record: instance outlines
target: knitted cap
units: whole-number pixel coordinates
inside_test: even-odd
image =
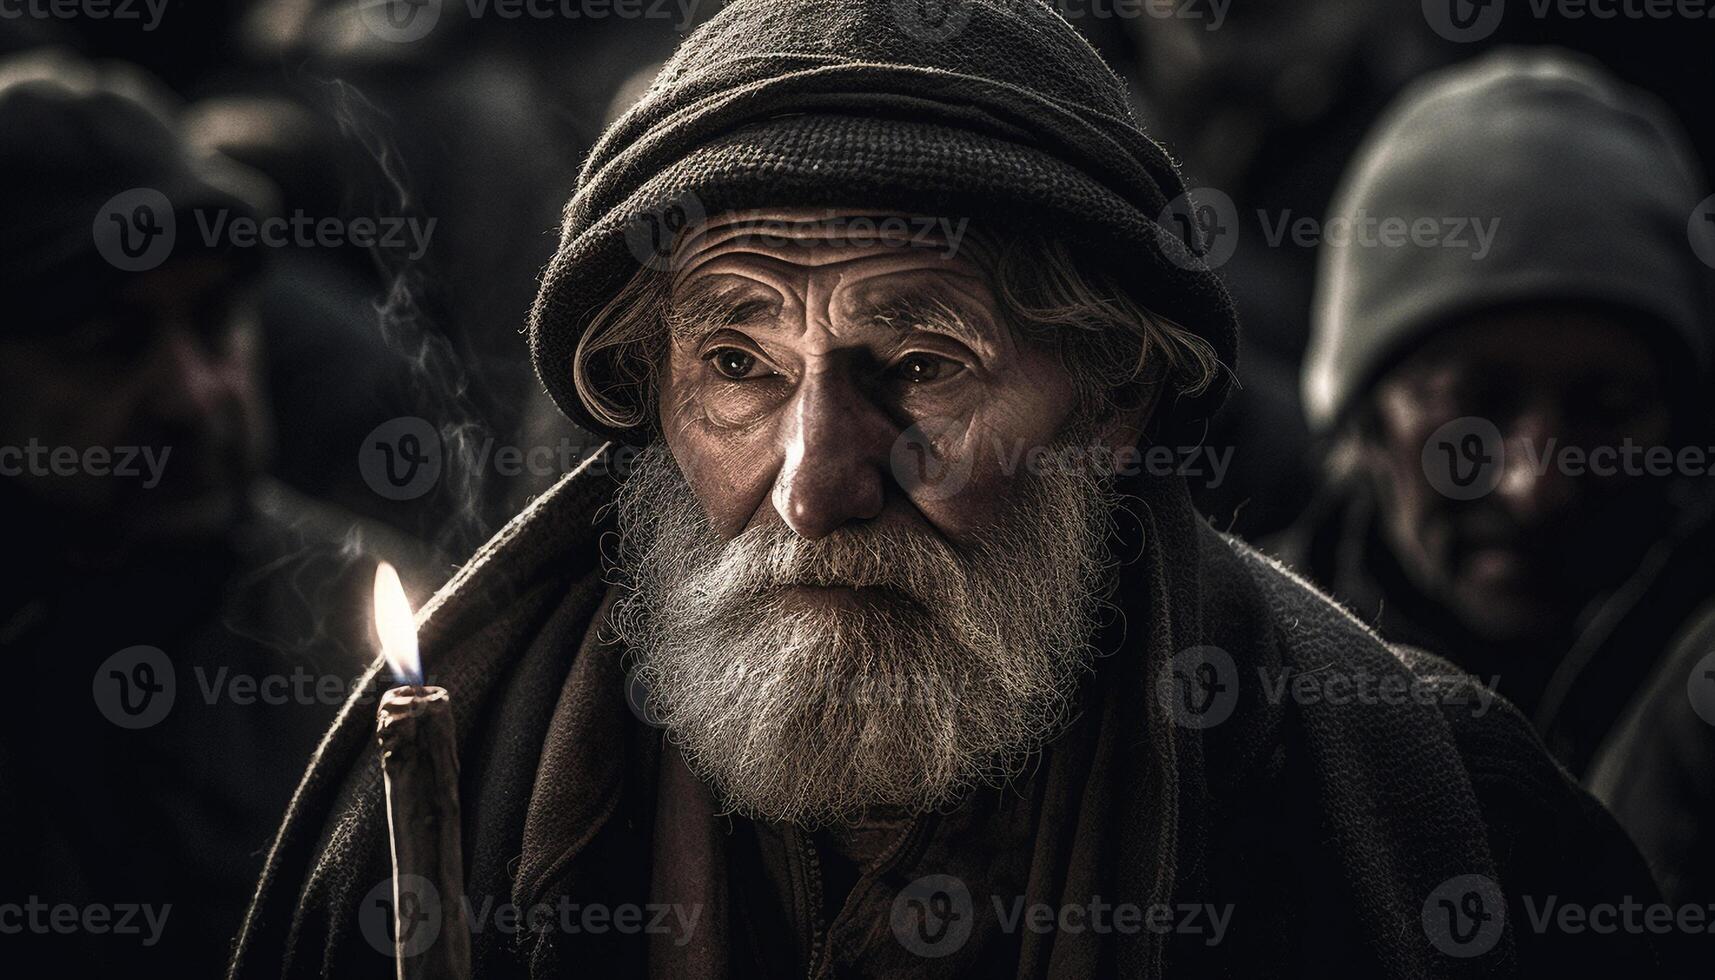
[[[1706,232],[1692,218],[1706,192],[1675,121],[1651,95],[1621,85],[1583,58],[1550,49],[1505,49],[1430,76],[1413,86],[1385,116],[1351,165],[1331,209],[1330,222],[1434,221],[1428,240],[1388,243],[1380,235],[1344,235],[1339,244],[1325,243],[1319,258],[1311,342],[1304,368],[1304,405],[1312,428],[1323,433],[1337,426],[1384,371],[1434,333],[1473,313],[1530,301],[1589,301],[1636,311],[1641,321],[1679,343],[1694,365],[1705,366],[1710,350],[1710,277],[1689,236]]]
[[[559,249],[547,269],[530,321],[530,348],[539,377],[563,411],[592,432],[636,440],[642,433],[614,431],[588,415],[573,386],[572,354],[591,319],[640,269],[667,254],[672,233],[720,212],[767,207],[857,207],[953,218],[1053,235],[1133,288],[1140,303],[1205,338],[1229,367],[1236,360],[1237,330],[1234,309],[1220,281],[1201,260],[1193,222],[1164,220],[1164,212],[1186,190],[1169,155],[1138,127],[1124,85],[1074,29],[1041,0],[965,0],[939,6],[944,19],[927,23],[916,0],[737,0],[687,38],[639,103],[610,128],[592,151],[565,212]],[[1219,379],[1209,392],[1166,408],[1176,421],[1206,418],[1219,404],[1225,384]]]

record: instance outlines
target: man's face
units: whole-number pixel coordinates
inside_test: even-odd
[[[718,532],[728,538],[760,523],[779,522],[811,541],[853,523],[906,527],[957,542],[997,519],[1012,477],[1004,469],[1018,447],[1048,446],[1064,427],[1074,407],[1072,382],[1052,349],[1023,341],[1007,328],[982,268],[970,256],[923,246],[825,244],[829,226],[810,222],[810,212],[769,215],[772,243],[754,233],[754,224],[731,218],[691,240],[674,287],[675,305],[702,312],[677,330],[660,384],[660,413],[667,442]],[[896,462],[917,462],[916,449],[931,449],[947,473],[969,474],[960,493],[947,494],[941,484],[897,479]]]
[[[133,279],[95,314],[45,334],[0,339],[0,445],[38,453],[6,459],[9,482],[107,547],[121,548],[138,542],[194,540],[217,533],[233,520],[254,468],[259,420],[253,299],[224,262],[201,257],[176,261]]]
[[[1015,764],[1053,729],[1080,670],[1099,581],[1110,497],[1101,474],[1083,471],[1026,472],[1016,452],[1078,440],[1135,438],[1126,423],[1070,433],[1075,385],[1054,351],[1014,336],[979,262],[938,249],[840,244],[808,211],[768,214],[770,232],[792,241],[762,241],[735,218],[716,222],[683,246],[673,287],[672,339],[660,370],[659,407],[664,443],[643,456],[620,495],[623,561],[636,589],[619,619],[661,717],[691,761],[737,810],[780,819],[817,822],[851,818],[869,806],[929,807]],[[957,485],[910,478],[924,463],[960,476]]]
[[[1666,446],[1673,432],[1663,367],[1635,330],[1605,314],[1561,308],[1543,308],[1476,318],[1436,338],[1385,377],[1373,394],[1379,441],[1369,453],[1385,537],[1415,585],[1477,634],[1498,642],[1557,636],[1597,592],[1620,581],[1663,527],[1668,480],[1659,476],[1579,473],[1579,465],[1562,465],[1565,450]],[[1440,491],[1426,478],[1425,448],[1444,424],[1467,416],[1489,421],[1501,436],[1493,490],[1467,501]]]

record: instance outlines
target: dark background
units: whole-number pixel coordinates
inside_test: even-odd
[[[641,1],[628,16],[593,17],[601,2],[544,17],[501,17],[507,7],[446,0],[433,30],[420,41],[393,44],[365,29],[356,0],[267,0],[223,3],[168,0],[158,24],[132,20],[19,16],[0,19],[0,50],[60,44],[91,57],[128,60],[160,77],[182,100],[191,133],[268,175],[281,189],[283,211],[321,217],[401,215],[436,221],[428,252],[414,261],[401,250],[295,249],[271,262],[265,309],[275,430],[274,472],[290,484],[426,540],[454,564],[553,479],[551,472],[504,473],[492,453],[501,446],[575,448],[585,441],[546,404],[528,366],[521,329],[580,163],[606,123],[624,110],[689,28],[717,12],[718,0]],[[1145,16],[1109,0],[1062,0],[1060,6],[1132,86],[1144,125],[1183,160],[1189,183],[1230,194],[1240,213],[1321,217],[1348,156],[1382,109],[1413,77],[1503,44],[1557,44],[1591,54],[1623,78],[1657,93],[1680,115],[1706,165],[1714,154],[1715,20],[1540,17],[1526,0],[1508,3],[1498,29],[1480,41],[1453,43],[1432,30],[1422,0],[1237,0],[1215,31],[1208,0],[1176,4],[1187,16]],[[1208,439],[1238,449],[1226,484],[1201,493],[1216,522],[1254,538],[1279,529],[1305,504],[1312,456],[1297,409],[1297,371],[1306,336],[1315,250],[1291,245],[1267,248],[1255,220],[1244,220],[1237,252],[1222,270],[1240,303],[1245,345],[1239,372],[1244,388]],[[402,416],[424,416],[442,431],[445,467],[435,487],[413,500],[389,500],[368,491],[358,472],[364,439],[376,426]]]

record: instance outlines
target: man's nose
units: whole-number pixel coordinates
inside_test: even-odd
[[[888,460],[896,427],[882,410],[839,368],[809,372],[794,393],[783,435],[783,462],[772,493],[773,505],[787,525],[802,538],[819,539],[851,521],[869,520],[879,515],[885,502]]]
[[[1534,410],[1517,417],[1504,433],[1505,459],[1502,475],[1495,494],[1522,527],[1535,527],[1554,520],[1574,499],[1576,492],[1573,478],[1564,471],[1556,452],[1563,433],[1558,414],[1549,410]]]
[[[153,353],[153,401],[156,411],[164,418],[176,421],[195,421],[215,413],[231,394],[229,381],[217,359],[190,330],[174,325],[163,330]]]

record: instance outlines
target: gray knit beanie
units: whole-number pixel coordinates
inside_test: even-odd
[[[590,430],[632,440],[645,433],[614,430],[593,418],[581,403],[573,379],[573,355],[592,318],[639,270],[664,257],[673,232],[720,212],[767,207],[864,207],[954,218],[1034,231],[1066,241],[1088,264],[1107,264],[1144,306],[1206,339],[1227,366],[1236,361],[1237,317],[1220,281],[1201,259],[1201,232],[1170,218],[1170,206],[1186,192],[1173,160],[1136,122],[1124,84],[1070,25],[1042,0],[965,0],[936,6],[901,0],[736,0],[687,39],[638,104],[611,127],[592,151],[564,215],[559,250],[547,269],[530,321],[530,348],[540,379],[563,411]],[[1224,394],[1224,373],[1205,395],[1180,399],[1165,415],[1188,424],[1211,414]]]
[[[1662,328],[1700,371],[1707,365],[1710,348],[1710,271],[1692,246],[1699,229],[1692,215],[1708,191],[1676,123],[1651,95],[1621,85],[1588,61],[1554,49],[1504,49],[1424,78],[1405,93],[1365,141],[1335,198],[1330,217],[1372,230],[1323,245],[1319,260],[1311,340],[1303,375],[1305,411],[1314,432],[1334,429],[1386,369],[1434,332],[1465,315],[1513,303],[1543,300],[1591,301],[1635,311]],[[1376,230],[1387,221],[1436,223],[1421,241],[1388,242]]]

